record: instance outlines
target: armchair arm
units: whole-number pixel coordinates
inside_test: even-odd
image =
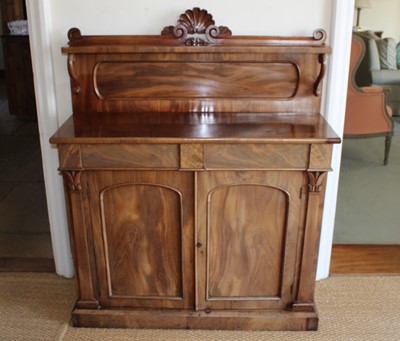
[[[384,88],[379,86],[371,86],[367,87],[361,87],[362,92],[365,93],[380,93],[384,92]]]
[[[377,86],[371,86],[367,87],[362,87],[360,88],[362,93],[367,94],[385,94],[386,96],[390,94],[392,90],[393,89],[385,87]]]
[[[362,87],[358,92],[351,88],[349,88],[347,99],[344,134],[348,136],[351,135],[377,134],[387,132],[392,130],[393,124],[391,117],[391,112],[386,104],[384,88],[380,87]]]

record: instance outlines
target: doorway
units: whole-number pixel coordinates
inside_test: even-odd
[[[16,20],[26,20],[26,9],[25,4],[22,0],[0,1],[2,40],[4,63],[0,65],[5,72],[0,72],[0,115],[0,263],[0,271],[54,271],[54,263],[44,185],[43,172],[37,120],[29,42],[28,35],[10,34],[6,23]]]
[[[344,139],[340,180],[332,257],[331,273],[365,273],[400,274],[400,210],[398,209],[400,200],[400,117],[393,115],[394,131],[388,165],[384,166],[383,162],[384,154],[384,137],[380,137],[360,139]],[[365,33],[377,34],[377,39],[390,37],[399,42],[400,38],[400,27],[398,23],[399,3],[395,1],[387,1],[369,0],[370,8],[363,8],[361,14],[361,20],[356,30]],[[394,115],[399,114],[397,108],[392,107]],[[394,70],[399,73],[399,85],[400,83],[400,71]]]
[[[68,226],[66,221],[64,200],[62,184],[57,173],[58,159],[56,153],[47,142],[49,138],[59,125],[57,105],[54,84],[55,79],[51,52],[49,48],[49,40],[52,35],[50,22],[51,15],[50,0],[27,1],[28,15],[33,28],[31,37],[34,41],[32,48],[34,62],[34,68],[36,72],[35,82],[37,86],[38,105],[40,109],[39,119],[40,123],[42,144],[42,155],[45,168],[45,175],[52,235],[57,273],[63,276],[72,277],[74,273],[69,246]],[[342,116],[346,91],[344,86],[346,78],[346,57],[348,53],[349,34],[352,18],[354,1],[340,0],[332,0],[332,42],[335,47],[330,58],[331,62],[329,82],[330,91],[326,101],[326,117],[333,129],[341,135],[342,130],[343,114]],[[318,269],[318,280],[329,276],[329,267],[331,251],[333,228],[333,217],[336,205],[338,173],[337,169],[340,164],[341,146],[334,149],[332,166],[334,170],[329,177],[325,204],[326,208],[322,230]]]

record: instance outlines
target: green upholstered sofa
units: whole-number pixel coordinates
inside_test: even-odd
[[[392,38],[381,38],[370,31],[352,33],[362,38],[366,46],[366,52],[358,70],[355,78],[358,86],[380,86],[387,90],[387,104],[392,108],[394,116],[400,116],[400,43],[398,43]]]

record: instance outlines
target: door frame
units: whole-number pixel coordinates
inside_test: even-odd
[[[50,0],[37,0],[33,1],[26,1],[32,62],[34,77],[35,94],[38,118],[38,124],[45,185],[52,243],[55,265],[57,274],[70,278],[74,276],[74,270],[70,248],[68,228],[62,179],[58,172],[58,157],[57,148],[49,144],[49,139],[53,133],[57,130],[60,125],[56,101],[55,84],[51,46],[51,37]]]
[[[50,137],[60,125],[56,99],[52,52],[51,47],[51,0],[37,0],[35,1],[26,1],[30,35],[31,50],[38,117],[38,122],[48,209],[53,250],[57,274],[67,277],[72,277],[74,273],[72,259],[69,244],[69,237],[62,180],[58,173],[58,155],[55,147],[48,143]],[[330,44],[333,48],[333,52],[329,59],[329,81],[326,85],[327,91],[325,110],[327,120],[339,136],[343,137],[343,130],[347,89],[348,67],[350,53],[351,31],[354,9],[354,0],[332,0],[331,35]],[[334,145],[332,167],[334,171],[329,174],[327,186],[320,247],[317,279],[328,278],[332,244],[342,146]]]
[[[332,47],[332,53],[329,59],[328,83],[326,85],[326,89],[325,118],[331,126],[343,141],[343,137],[347,92],[348,72],[349,68],[351,43],[354,12],[354,0],[332,0],[331,34],[330,43]],[[342,143],[333,145],[332,164],[333,171],[328,174],[324,209],[317,272],[317,279],[323,279],[329,277],[329,272],[332,248],[335,218],[341,161],[342,149]]]

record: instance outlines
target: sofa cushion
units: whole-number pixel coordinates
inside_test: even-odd
[[[400,70],[372,70],[371,73],[373,85],[400,85]]]
[[[376,39],[369,39],[368,42],[368,50],[370,61],[370,70],[380,70],[381,68],[379,55]]]
[[[392,38],[383,38],[385,39],[376,40],[376,42],[379,54],[379,58],[381,69],[386,70],[396,70],[397,68],[396,51],[396,43],[394,39]]]
[[[400,69],[400,41],[396,46],[396,57],[397,65],[397,69]]]

